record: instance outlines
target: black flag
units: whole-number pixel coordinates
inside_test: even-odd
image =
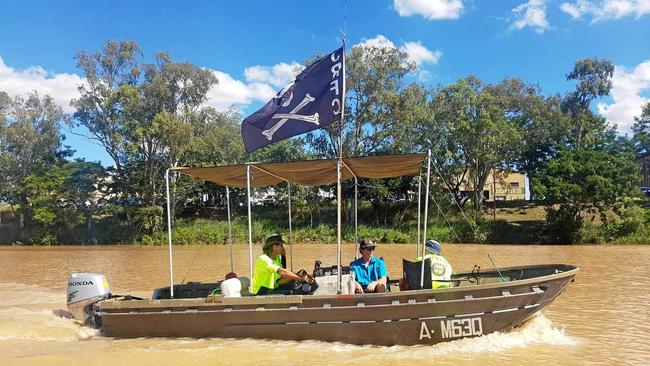
[[[293,82],[288,85],[271,100],[259,110],[242,121],[241,130],[246,150],[250,152],[273,143],[329,125],[341,119],[342,103],[344,96],[344,48],[342,47],[318,60],[300,73]]]

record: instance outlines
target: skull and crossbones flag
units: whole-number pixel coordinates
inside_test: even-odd
[[[291,137],[324,127],[340,120],[343,106],[345,65],[344,47],[342,47],[316,61],[300,73],[293,82],[288,85],[260,109],[256,112],[244,119],[241,125],[241,131],[246,150],[251,152],[268,145]]]

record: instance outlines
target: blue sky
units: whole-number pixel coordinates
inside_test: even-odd
[[[76,86],[84,81],[72,58],[80,49],[97,50],[109,39],[138,41],[148,61],[155,51],[169,51],[177,61],[188,61],[215,72],[221,83],[210,92],[210,105],[222,109],[232,105],[249,114],[254,111],[291,79],[291,67],[318,52],[329,52],[340,45],[346,5],[344,0],[318,1],[292,1],[204,1],[182,2],[160,1],[69,1],[55,2],[33,1],[2,1],[0,16],[0,89],[12,95],[22,95],[32,90],[51,95],[70,113],[69,100],[76,96]],[[609,58],[616,64],[612,97],[601,100],[594,108],[625,133],[650,95],[650,0],[379,0],[369,1],[347,0],[347,48],[363,44],[399,47],[407,51],[419,68],[412,78],[431,85],[451,83],[462,77],[473,74],[488,82],[497,82],[507,75],[539,84],[544,94],[561,93],[574,88],[564,77],[577,59],[587,57]],[[111,161],[101,148],[70,134],[65,142],[77,150],[76,156],[110,165]]]

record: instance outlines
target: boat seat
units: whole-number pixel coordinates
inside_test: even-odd
[[[413,262],[403,259],[403,276],[404,280],[408,286],[408,290],[417,290],[421,289],[420,284],[422,264],[421,262]],[[427,257],[424,262],[424,289],[431,289],[432,287],[431,260]]]

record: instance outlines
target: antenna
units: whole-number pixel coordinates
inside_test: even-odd
[[[343,42],[345,45],[346,40],[347,22],[347,0],[344,0],[344,14],[343,33]]]

